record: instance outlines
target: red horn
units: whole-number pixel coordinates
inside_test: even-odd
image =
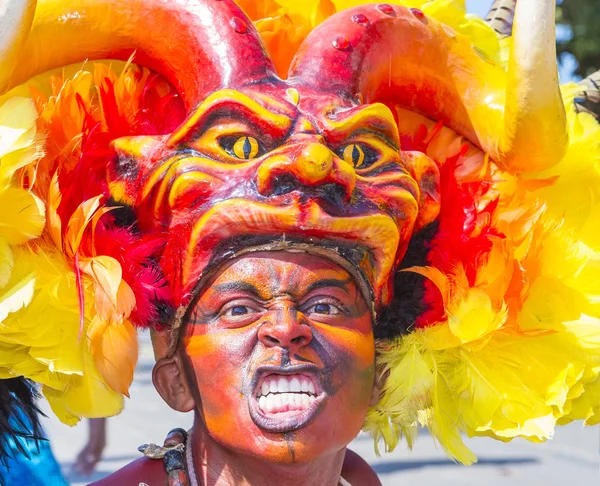
[[[272,76],[275,70],[252,23],[238,6],[230,0],[44,0],[38,3],[32,28],[19,56],[28,61],[16,65],[9,76],[3,75],[1,86],[5,89],[18,85],[35,75],[50,69],[90,59],[115,59],[126,60],[135,52],[135,62],[161,73],[178,89],[189,109],[203,99],[206,94],[225,86],[238,86]]]
[[[394,103],[422,113],[435,120],[440,120],[478,145],[482,134],[472,125],[472,110],[480,110],[482,105],[481,78],[487,79],[502,70],[491,65],[476,53],[466,38],[459,36],[450,28],[426,16],[419,10],[384,4],[362,6],[340,12],[319,25],[302,44],[290,68],[290,82],[311,86],[365,103],[380,101]],[[475,95],[469,98],[469,92],[468,88],[475,88]]]

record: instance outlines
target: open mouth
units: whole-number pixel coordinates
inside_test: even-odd
[[[197,281],[201,276],[193,274],[206,268],[213,256],[212,250],[222,243],[246,237],[268,236],[282,238],[300,236],[305,240],[326,238],[331,244],[352,245],[365,249],[366,253],[357,264],[370,283],[376,301],[386,302],[388,298],[388,277],[393,267],[400,237],[398,228],[392,218],[382,213],[350,217],[340,217],[329,215],[315,201],[303,202],[298,201],[284,206],[278,206],[241,199],[230,199],[216,204],[195,223],[190,242],[190,251],[183,267],[185,281]]]
[[[252,384],[252,393],[249,399],[249,410],[252,419],[257,426],[269,432],[283,433],[299,429],[307,425],[317,416],[324,406],[327,396],[324,390],[321,371],[315,365],[305,364],[288,367],[270,366],[262,366],[257,369]]]

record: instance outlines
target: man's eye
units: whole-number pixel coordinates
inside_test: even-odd
[[[235,136],[233,137],[225,137],[218,141],[219,143],[224,150],[232,156],[239,159],[248,160],[256,158],[262,150],[256,138],[249,136]]]
[[[246,306],[240,306],[242,305],[238,306],[235,306],[225,311],[224,313],[226,316],[233,317],[249,314],[252,310]]]
[[[307,312],[309,314],[333,315],[340,314],[341,310],[336,306],[331,304],[325,303],[318,303],[309,308]]]
[[[379,157],[377,152],[371,148],[363,144],[354,143],[342,147],[339,152],[341,157],[349,164],[358,169],[366,168],[376,162]]]

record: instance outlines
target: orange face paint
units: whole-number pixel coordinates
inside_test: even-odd
[[[306,462],[328,453],[339,451],[360,431],[373,389],[375,349],[371,313],[357,285],[347,271],[321,256],[280,252],[261,252],[240,257],[225,265],[198,296],[185,331],[184,346],[191,363],[200,398],[197,408],[202,422],[213,439],[231,450],[276,462]],[[296,379],[305,391],[292,392]],[[270,402],[279,403],[274,410],[269,410]],[[302,395],[307,404],[303,408]]]

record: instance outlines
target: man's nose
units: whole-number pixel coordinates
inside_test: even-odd
[[[354,188],[356,176],[353,168],[344,161],[334,156],[331,150],[322,143],[310,141],[306,143],[288,146],[289,150],[275,155],[264,162],[258,169],[257,180],[258,189],[261,194],[267,196],[283,194],[297,190],[327,186],[338,192],[342,192],[344,199],[349,198]]]
[[[258,332],[258,339],[268,348],[276,347],[289,348],[300,348],[309,344],[312,340],[312,331],[309,325],[300,319],[298,312],[293,309],[284,309],[269,317],[267,321],[262,324]]]

